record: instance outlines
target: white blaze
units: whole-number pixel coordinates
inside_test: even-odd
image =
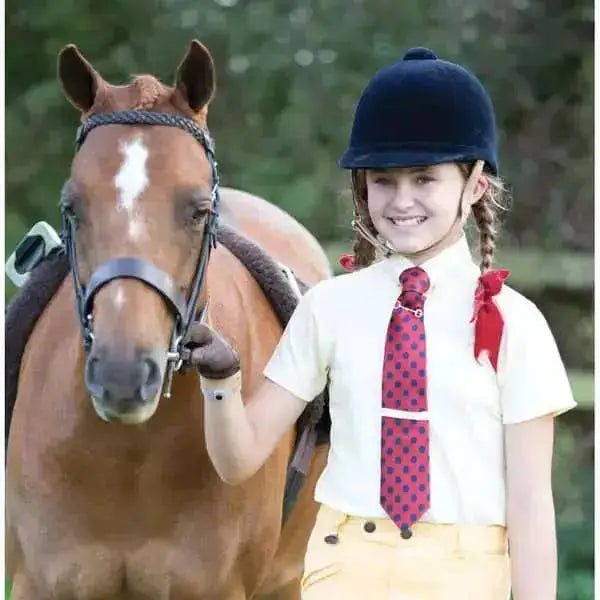
[[[140,238],[143,231],[143,227],[141,221],[134,218],[132,218],[129,224],[129,234],[132,239],[136,240]]]
[[[119,194],[117,209],[129,213],[129,235],[136,240],[141,234],[143,229],[140,221],[134,214],[136,201],[146,188],[149,182],[146,167],[148,151],[139,137],[121,144],[120,150],[124,157],[123,161],[114,181]]]
[[[115,308],[120,309],[124,306],[125,300],[125,296],[123,288],[119,285],[117,288],[116,294],[114,298]]]

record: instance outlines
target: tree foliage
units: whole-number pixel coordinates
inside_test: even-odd
[[[401,56],[408,46],[428,45],[442,57],[465,64],[480,76],[494,98],[501,135],[501,170],[514,193],[514,202],[506,223],[505,242],[552,248],[592,250],[592,139],[593,5],[577,0],[573,2],[517,0],[435,0],[429,2],[382,0],[310,0],[273,2],[269,0],[148,0],[76,1],[9,0],[6,7],[6,162],[7,250],[11,249],[31,223],[43,217],[57,225],[56,204],[60,187],[67,174],[78,117],[62,95],[55,75],[56,55],[64,44],[74,41],[108,80],[120,84],[139,72],[152,72],[169,83],[190,38],[198,38],[208,46],[216,61],[218,89],[209,118],[225,183],[262,195],[291,212],[322,240],[349,239],[350,206],[346,194],[347,176],[335,164],[347,141],[355,102],[369,77],[379,68]]]

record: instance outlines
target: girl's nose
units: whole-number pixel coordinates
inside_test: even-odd
[[[404,209],[408,209],[415,205],[415,191],[408,181],[397,180],[393,202],[394,207]]]

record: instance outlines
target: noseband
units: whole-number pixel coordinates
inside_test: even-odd
[[[81,124],[77,132],[75,144],[76,152],[80,149],[88,133],[96,127],[113,124],[128,125],[152,125],[176,127],[192,135],[204,147],[212,172],[211,206],[206,220],[203,239],[188,299],[170,275],[153,264],[142,259],[127,257],[111,259],[101,265],[95,270],[86,287],[81,282],[77,262],[75,225],[74,216],[66,207],[61,208],[64,242],[74,284],[77,308],[86,355],[90,351],[94,340],[93,325],[93,304],[95,295],[104,285],[116,279],[127,278],[139,280],[157,292],[165,301],[174,316],[174,324],[167,360],[167,368],[162,392],[165,397],[170,397],[173,373],[190,362],[190,350],[185,345],[188,333],[196,313],[196,306],[205,276],[211,250],[216,247],[216,235],[218,223],[219,193],[219,182],[213,141],[208,131],[192,120],[178,115],[140,110],[131,110],[93,115]],[[206,311],[206,305],[202,313],[204,318]]]

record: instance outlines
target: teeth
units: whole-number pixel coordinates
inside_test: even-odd
[[[417,225],[423,223],[426,219],[426,217],[412,217],[410,218],[395,218],[389,219],[396,225],[400,224],[405,225]]]

